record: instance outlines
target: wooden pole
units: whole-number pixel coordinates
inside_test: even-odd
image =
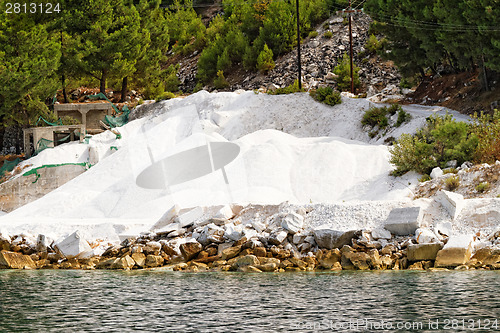
[[[299,89],[302,89],[301,70],[301,60],[300,41],[300,28],[299,9],[299,0],[296,0],[296,7],[297,27],[297,51],[298,71],[298,83]]]
[[[351,85],[351,93],[355,94],[354,84],[354,80],[353,61],[353,45],[352,26],[352,13],[353,12],[349,13],[349,31],[350,51],[350,65]],[[351,0],[349,0],[349,11],[352,11],[351,2]]]

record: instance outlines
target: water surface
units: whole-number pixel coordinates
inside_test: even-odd
[[[203,332],[269,332],[280,331],[369,332],[378,331],[459,332],[473,326],[476,332],[500,331],[494,320],[500,321],[500,271],[450,272],[370,272],[249,274],[239,273],[194,273],[139,271],[126,272],[122,271],[39,270],[35,271],[4,271],[0,272],[0,332],[24,331],[37,332],[117,332],[134,331]]]

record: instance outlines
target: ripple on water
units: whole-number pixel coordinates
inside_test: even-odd
[[[338,332],[330,327],[334,323],[345,323],[366,320],[373,322],[417,321],[426,323],[430,320],[458,319],[463,320],[500,319],[500,299],[497,295],[500,282],[500,273],[487,271],[459,272],[363,272],[271,274],[211,273],[92,271],[0,271],[0,332],[24,331],[119,332],[127,331],[222,332],[311,331],[315,328]],[[371,331],[358,327],[350,331]]]

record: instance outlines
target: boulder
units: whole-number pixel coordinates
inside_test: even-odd
[[[211,243],[222,243],[224,239],[224,229],[221,228],[212,223],[210,223],[203,228],[203,230],[200,235],[197,239],[201,244],[205,246]]]
[[[439,240],[434,232],[424,228],[420,228],[416,230],[415,234],[415,238],[417,242],[417,243],[421,244],[428,243],[435,243],[439,242]]]
[[[113,263],[111,266],[112,269],[125,269],[129,270],[130,269],[135,265],[135,261],[128,255],[125,256],[113,262]]]
[[[243,233],[243,226],[240,224],[236,225],[233,223],[229,223],[225,225],[226,229],[226,232],[225,230],[224,236],[229,239],[235,241],[237,241],[242,237]]]
[[[444,173],[441,168],[437,167],[433,168],[430,174],[431,179],[435,179],[443,175]]]
[[[46,236],[42,234],[39,234],[37,238],[36,249],[39,252],[47,252],[49,244],[47,243],[49,243]]]
[[[152,226],[150,230],[152,231],[156,231],[163,228],[172,223],[175,217],[179,214],[180,208],[177,204],[173,206],[163,214],[157,222]]]
[[[473,248],[474,236],[472,235],[461,235],[459,236],[451,236],[446,244],[443,249],[438,252],[435,263],[435,267],[450,267],[459,266],[464,264],[470,260]]]
[[[76,257],[80,254],[93,251],[89,244],[81,235],[78,230],[76,231],[60,242],[54,245],[55,249],[64,256],[69,259],[75,257]]]
[[[500,249],[496,248],[490,248],[486,247],[488,248],[482,248],[476,251],[476,252],[472,258],[472,260],[476,259],[479,262],[484,265],[492,265],[500,263]]]
[[[369,270],[370,268],[369,262],[371,261],[370,257],[367,253],[363,252],[347,252],[346,251],[345,256],[351,262],[354,269],[361,270]]]
[[[235,215],[235,213],[233,211],[231,206],[229,205],[225,205],[215,214],[214,218],[216,218],[228,220],[234,217]]]
[[[416,230],[420,227],[423,215],[423,210],[419,207],[409,207],[405,208],[396,208],[391,211],[386,221],[385,220],[384,228],[396,235],[409,235],[414,234]]]
[[[131,257],[135,262],[136,265],[141,268],[145,266],[146,256],[144,253],[136,252],[132,254]]]
[[[241,246],[235,246],[224,249],[222,252],[221,259],[223,260],[227,260],[236,257],[241,251]]]
[[[335,263],[339,262],[340,263],[341,258],[341,254],[339,249],[334,249],[330,250],[324,250],[318,253],[317,257],[320,267],[327,269],[330,269],[334,267]]]
[[[288,232],[284,230],[276,230],[275,232],[271,233],[271,234],[268,239],[268,242],[273,245],[280,245],[286,238],[288,234]]]
[[[238,268],[239,273],[240,272],[253,273],[261,273],[262,271],[254,266],[248,265],[250,266],[243,266]]]
[[[188,211],[183,213],[182,210],[176,219],[178,223],[179,223],[181,228],[184,228],[188,226],[193,224],[196,220],[202,217],[205,211],[203,207],[198,207],[191,209]]]
[[[259,260],[258,259],[255,255],[244,255],[246,256],[239,257],[236,261],[234,265],[238,268],[244,266],[248,266],[250,265],[255,266],[260,264]]]
[[[19,253],[2,250],[0,253],[0,269],[32,269],[36,268],[36,264],[30,256]]]
[[[180,250],[186,261],[188,261],[194,258],[198,253],[202,251],[203,247],[200,243],[195,241],[190,241],[192,242],[187,242],[180,245]]]
[[[149,255],[146,257],[145,266],[147,267],[151,267],[151,268],[160,266],[163,264],[164,260],[165,259],[161,256],[155,255]]]
[[[253,266],[260,270],[264,272],[274,272],[279,266],[275,263],[268,263],[264,264],[261,264]]]
[[[303,216],[292,212],[285,215],[282,220],[281,225],[285,230],[292,234],[296,233],[303,228],[304,217]]]
[[[439,190],[436,196],[436,201],[440,203],[447,211],[452,218],[454,219],[459,215],[462,210],[464,206],[464,197],[460,194],[443,190]]]
[[[408,260],[413,261],[431,260],[435,260],[438,252],[442,249],[443,245],[442,243],[423,243],[421,244],[413,244],[408,246],[407,252],[407,256]]]
[[[345,245],[349,245],[354,237],[358,237],[361,233],[361,231],[355,231],[355,230],[344,232],[331,229],[327,228],[320,228],[313,231],[315,241],[320,248],[330,249],[339,248],[343,247]]]
[[[372,238],[377,240],[378,239],[385,239],[387,240],[392,238],[391,232],[384,228],[380,227],[379,228],[375,228],[375,229],[371,231]]]

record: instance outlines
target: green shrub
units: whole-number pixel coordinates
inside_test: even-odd
[[[420,183],[421,182],[425,182],[431,180],[431,177],[429,175],[425,174],[420,178],[418,179]]]
[[[273,60],[273,51],[268,48],[267,44],[264,44],[264,47],[257,59],[257,69],[263,73],[267,73],[268,71],[273,69],[275,66],[275,64]]]
[[[330,25],[328,21],[323,24],[323,29],[329,29]]]
[[[225,78],[222,70],[219,70],[217,73],[217,77],[213,80],[213,84],[216,89],[223,89],[229,87],[229,83]]]
[[[309,38],[316,38],[318,36],[318,32],[315,30],[311,31],[309,34]]]
[[[451,176],[444,181],[445,185],[448,190],[452,191],[458,188],[460,184],[460,178],[457,176]]]
[[[375,53],[380,49],[382,45],[379,41],[375,36],[376,35],[371,34],[366,43],[365,46],[366,51],[370,53]]]
[[[333,106],[341,103],[341,97],[340,92],[336,91],[335,91],[330,87],[323,87],[315,90],[311,90],[310,93],[311,97],[320,102]]]
[[[342,61],[335,67],[333,71],[337,76],[336,80],[339,91],[350,91],[351,84],[350,67],[350,59],[348,55],[344,54]],[[354,75],[354,87],[356,88],[360,86],[359,73],[359,67],[354,65],[353,73]]]
[[[167,70],[167,76],[165,80],[165,89],[168,91],[173,92],[177,92],[179,89],[180,80],[178,79],[177,74],[178,70],[180,66],[179,65],[173,66],[171,64]]]
[[[329,31],[326,31],[323,35],[324,38],[328,38],[329,39],[333,37],[333,32],[328,30]]]
[[[306,91],[303,89],[305,88],[299,89],[298,80],[295,80],[294,83],[288,86],[283,88],[279,88],[274,91],[268,91],[268,94],[273,95],[289,94],[298,92],[302,92]]]
[[[171,92],[168,91],[163,93],[158,97],[157,96],[156,101],[168,100],[174,98],[175,98],[175,94],[174,94]]]
[[[398,117],[395,126],[398,127],[402,125],[402,124],[411,120],[411,115],[403,110],[399,105],[400,110],[398,112]]]
[[[476,163],[493,163],[497,160],[500,160],[500,110],[495,110],[492,116],[483,113],[478,116],[476,113],[473,117],[474,121],[472,128],[472,132],[478,137],[478,145],[474,155],[473,161]]]
[[[365,113],[361,121],[362,125],[368,125],[373,127],[378,125],[381,129],[385,128],[388,124],[388,120],[387,116],[388,110],[386,107],[379,107],[379,108],[372,106]]]
[[[432,168],[439,166],[444,168],[447,162],[455,160],[460,164],[471,159],[475,154],[479,141],[477,135],[472,131],[473,126],[463,122],[458,122],[453,119],[450,114],[443,117],[439,116],[432,116],[428,117],[425,127],[420,130],[413,136],[404,134],[391,149],[391,158],[390,162],[397,167],[394,174],[403,174],[412,170],[423,174],[427,174],[431,172]]]
[[[476,188],[477,192],[482,193],[487,192],[490,188],[490,184],[487,182],[482,182],[476,186]]]
[[[447,169],[443,169],[443,174],[457,174],[458,172],[459,171],[455,168],[445,168]]]

